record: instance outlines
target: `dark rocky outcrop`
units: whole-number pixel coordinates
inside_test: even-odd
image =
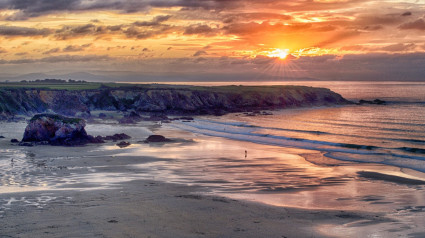
[[[357,104],[359,105],[368,104],[382,105],[387,103],[386,102],[382,100],[378,99],[376,99],[372,101],[368,100],[363,100],[364,99],[360,100]]]
[[[132,138],[128,135],[124,133],[119,133],[121,134],[115,134],[111,136],[100,137],[101,139],[106,140],[110,140],[114,141],[123,140],[130,139]]]
[[[11,139],[10,142],[13,143],[19,143],[19,140],[17,139]]]
[[[124,148],[129,146],[132,144],[130,142],[122,141],[116,144],[116,145],[121,148]]]
[[[195,119],[192,117],[180,117],[179,119],[181,120],[192,121]]]
[[[85,130],[85,120],[78,118],[71,118],[56,114],[38,114],[32,118],[27,126],[22,140],[20,145],[27,145],[28,143],[58,145],[69,146],[84,145],[88,143],[102,143],[103,141],[87,134]]]
[[[9,118],[14,115],[31,115],[50,110],[54,112],[69,116],[81,115],[89,118],[91,110],[133,111],[139,113],[144,113],[154,115],[221,115],[231,112],[243,112],[257,110],[268,110],[301,107],[334,105],[351,103],[329,89],[298,86],[231,86],[209,87],[180,86],[162,85],[142,85],[127,87],[106,87],[95,89],[75,90],[71,91],[65,90],[37,89],[10,89],[4,88],[0,90],[0,118]],[[134,121],[140,120],[136,116],[131,114],[127,117]]]
[[[148,143],[153,143],[166,142],[170,142],[173,140],[163,137],[165,136],[159,135],[151,135],[143,142]]]

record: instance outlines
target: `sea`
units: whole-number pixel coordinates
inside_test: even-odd
[[[359,163],[376,163],[411,169],[420,172],[425,172],[425,82],[346,82],[324,81],[302,81],[295,82],[233,83],[240,85],[299,85],[328,88],[347,99],[352,101],[381,99],[387,103],[383,105],[368,104],[279,110],[270,112],[274,115],[263,115],[249,116],[239,113],[230,114],[220,117],[210,117],[198,118],[193,122],[179,123],[178,128],[205,135],[277,146],[312,150],[320,152],[326,157],[340,161],[349,161]],[[203,85],[216,86],[230,83],[199,83]]]

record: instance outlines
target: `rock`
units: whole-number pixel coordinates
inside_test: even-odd
[[[137,112],[133,111],[131,111],[129,115],[128,116],[128,117],[135,118],[136,120],[136,118],[140,119],[141,117]]]
[[[170,142],[171,140],[161,135],[152,135],[150,136],[143,142],[147,143],[151,143],[166,142]]]
[[[101,136],[98,136],[94,137],[90,135],[88,135],[88,136],[90,143],[98,144],[101,143],[105,143],[105,142]]]
[[[378,99],[372,100],[374,101],[366,100],[361,99],[357,104],[357,105],[370,104],[381,105],[386,104],[386,102],[382,100]]]
[[[19,140],[15,139],[11,139],[11,141],[9,142],[14,143],[19,143]]]
[[[128,135],[124,133],[119,133],[121,134],[115,134],[111,136],[100,137],[100,139],[107,140],[111,140],[115,141],[122,140],[130,139],[132,138]]]
[[[385,101],[378,99],[373,100],[373,103],[376,104],[381,105],[387,103]]]
[[[67,117],[61,115],[55,114],[38,114],[33,117],[29,122],[25,130],[24,136],[21,143],[30,142],[40,143],[41,142],[47,142],[51,145],[68,146],[84,145],[88,143],[100,143],[92,136],[88,136],[84,128],[85,127],[85,123],[84,119]]]
[[[123,115],[125,116],[118,121],[121,124],[133,124],[138,122],[142,120],[142,118],[137,112],[133,111],[132,110],[129,114]]]
[[[192,121],[195,119],[192,117],[180,117],[180,120]]]
[[[129,146],[132,144],[130,142],[122,141],[116,144],[116,145],[121,148],[124,148]]]
[[[18,144],[20,145],[18,146],[24,146],[31,147],[35,145],[32,143],[26,142],[22,142]]]
[[[4,136],[0,136],[0,139],[6,138]]]
[[[260,115],[273,115],[273,113],[264,111],[260,113],[262,114]]]

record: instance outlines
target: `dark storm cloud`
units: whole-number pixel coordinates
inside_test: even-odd
[[[0,26],[0,35],[5,36],[45,36],[49,35],[52,31],[49,29],[45,28],[41,29],[33,28],[22,27],[14,26],[9,26],[4,25]]]

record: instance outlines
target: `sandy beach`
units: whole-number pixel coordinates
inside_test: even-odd
[[[401,238],[425,238],[425,0],[83,0],[0,0],[0,238],[196,238]]]
[[[131,146],[121,149],[112,142],[102,145],[92,145],[81,147],[55,147],[49,146],[19,147],[9,142],[12,137],[18,138],[26,125],[22,123],[2,123],[5,139],[1,139],[3,173],[0,197],[0,237],[400,237],[421,237],[425,236],[424,219],[425,206],[423,178],[420,173],[383,165],[346,162],[335,162],[312,151],[264,145],[206,136],[178,130],[171,125],[158,125],[152,122],[137,125],[127,126],[112,124],[88,124],[87,129],[90,134],[101,135],[125,132],[132,136]],[[138,143],[152,133],[165,135],[174,139],[174,143],[156,144]],[[282,174],[277,177],[269,177],[274,173]],[[248,150],[248,156],[244,158],[244,150]]]

